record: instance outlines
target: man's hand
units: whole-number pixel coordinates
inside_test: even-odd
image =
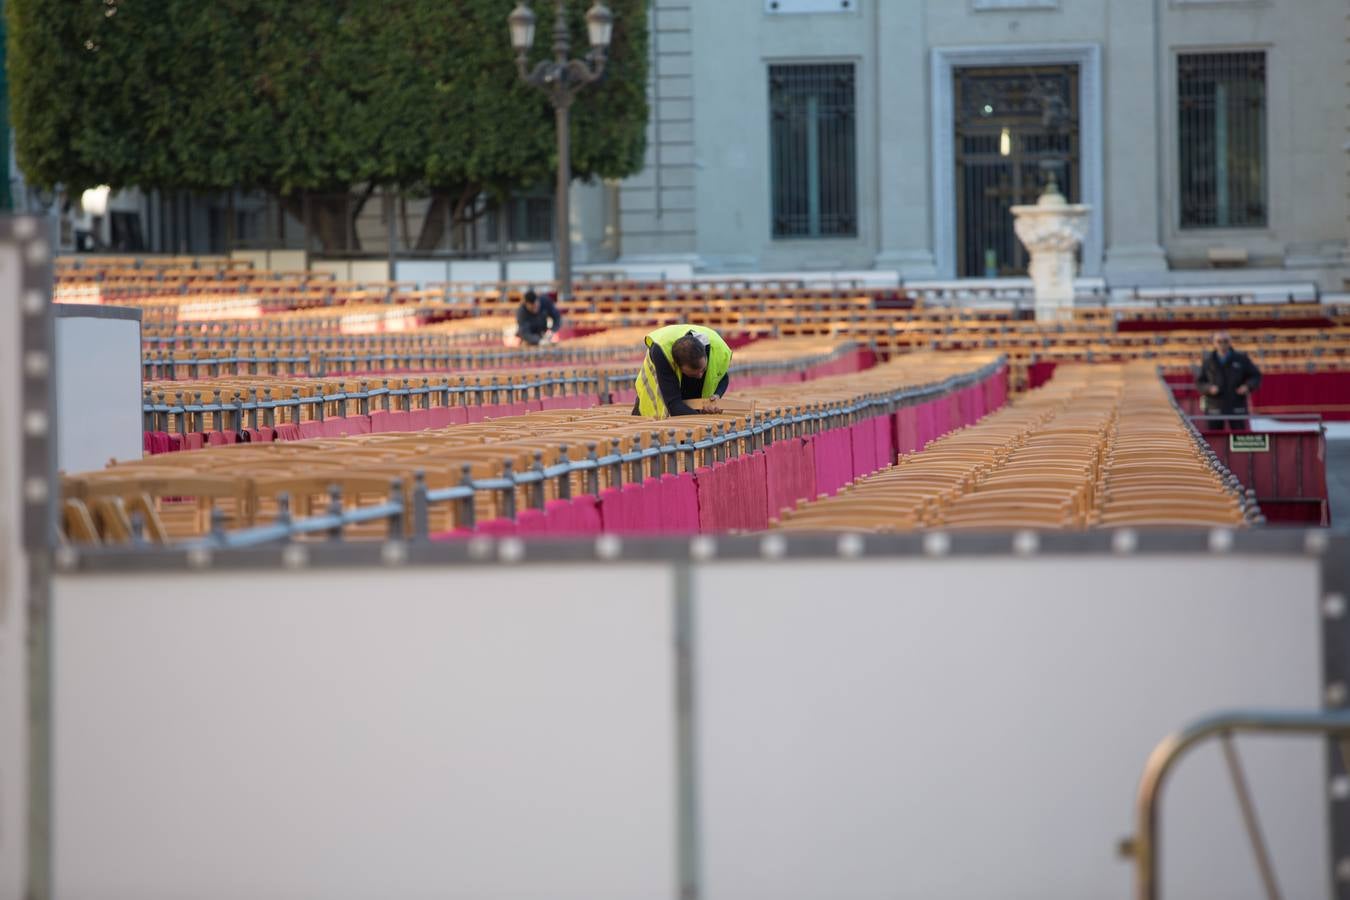
[[[1247,395],[1249,391],[1248,385],[1244,384],[1240,385],[1236,388],[1236,392],[1240,395]]]
[[[707,413],[717,413],[722,412],[718,403],[721,398],[717,395],[711,395],[705,402],[703,411]]]
[[[1215,396],[1219,395],[1220,391],[1219,387],[1211,385],[1206,388],[1206,393],[1211,396]]]

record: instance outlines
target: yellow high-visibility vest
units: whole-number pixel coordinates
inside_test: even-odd
[[[710,398],[731,366],[732,350],[716,331],[705,326],[678,324],[656,329],[645,337],[646,347],[659,346],[679,379],[683,382],[683,374],[674,361],[672,348],[678,340],[692,331],[703,339],[708,351],[708,365],[704,376],[701,397]],[[661,395],[655,367],[647,353],[635,381],[640,416],[660,419],[668,417],[669,412]]]

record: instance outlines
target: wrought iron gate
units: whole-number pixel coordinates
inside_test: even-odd
[[[1077,202],[1080,196],[1079,78],[1077,65],[959,68],[954,72],[957,230],[957,256],[961,277],[1025,275],[1028,256],[1014,233],[1010,206],[1034,203],[1052,172],[1068,201]]]

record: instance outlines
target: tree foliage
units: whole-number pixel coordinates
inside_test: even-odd
[[[265,189],[284,196],[302,191],[344,193],[357,185],[383,185],[460,202],[462,198],[545,182],[557,166],[552,108],[543,94],[519,82],[505,24],[512,0],[7,0],[12,108],[19,162],[30,182],[47,187],[61,182],[74,191],[101,184],[167,190]],[[646,0],[608,0],[617,21],[605,80],[582,91],[573,109],[572,158],[576,177],[624,177],[640,169],[645,143],[647,55]],[[553,4],[535,0],[539,24],[534,59],[550,53]],[[575,56],[587,50],[583,1],[569,4]]]

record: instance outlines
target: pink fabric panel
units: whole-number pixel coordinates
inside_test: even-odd
[[[500,518],[476,524],[475,533],[492,536],[510,536],[518,534],[518,527],[516,522],[510,519]]]
[[[816,496],[814,464],[814,453],[809,439],[789,438],[775,443],[765,450],[767,504],[770,516],[775,517],[783,510],[794,506],[799,499],[812,499]]]
[[[326,436],[326,423],[317,421],[301,422],[299,426],[299,431],[301,438],[307,439],[312,438],[318,438]]]
[[[569,500],[554,500],[546,502],[546,510],[549,534],[556,536],[585,536],[599,534],[602,528],[601,514],[595,497],[583,495]]]
[[[871,421],[875,443],[874,460],[877,468],[887,468],[893,464],[894,458],[892,419],[890,415],[874,417]]]
[[[897,453],[908,453],[917,450],[919,446],[918,435],[918,418],[917,407],[912,407],[899,408],[893,417],[895,437],[894,441]]]
[[[512,403],[505,403],[489,404],[483,407],[485,417],[494,419],[524,415],[527,411],[527,405],[523,402],[516,402]]]
[[[661,516],[663,520],[663,532],[677,534],[694,534],[700,531],[700,520],[697,485],[693,473],[663,474],[661,481],[663,491]]]
[[[205,437],[203,433],[198,432],[182,434],[183,444],[183,448],[187,450],[195,450],[202,449],[205,445]]]
[[[410,428],[411,431],[421,431],[432,427],[431,422],[431,409],[416,409],[409,412]]]
[[[611,396],[611,403],[630,406],[636,401],[636,391],[632,389],[613,392]]]
[[[228,436],[232,436],[232,433],[224,432],[218,432],[212,431],[207,436],[207,442],[209,446],[221,446],[231,442]]]
[[[410,422],[408,413],[400,411],[372,411],[369,416],[371,433],[404,432],[410,430]]]
[[[290,441],[299,440],[302,436],[300,427],[296,424],[292,423],[283,423],[277,425],[275,429],[276,440],[285,441]]]
[[[182,436],[178,434],[167,434],[169,452],[177,452],[183,450]]]
[[[918,445],[916,449],[921,449],[937,436],[936,409],[939,401],[928,401],[915,407],[917,415],[917,431]]]
[[[870,421],[863,421],[849,427],[852,464],[852,477],[858,477],[872,472],[875,468],[875,441]]]
[[[325,420],[326,436],[331,437],[371,433],[371,426],[369,417],[360,415],[343,417],[336,417]]]
[[[467,423],[475,423],[483,421],[487,414],[486,411],[490,407],[483,405],[471,405],[462,408],[465,410]]]
[[[526,412],[537,412],[543,410],[542,400],[530,400],[525,402]]]
[[[526,509],[518,512],[517,517],[517,533],[522,536],[542,536],[549,532],[547,517],[544,510]]]
[[[842,428],[816,434],[813,438],[814,462],[816,477],[816,488],[818,493],[833,494],[853,477],[852,449],[849,429]]]

